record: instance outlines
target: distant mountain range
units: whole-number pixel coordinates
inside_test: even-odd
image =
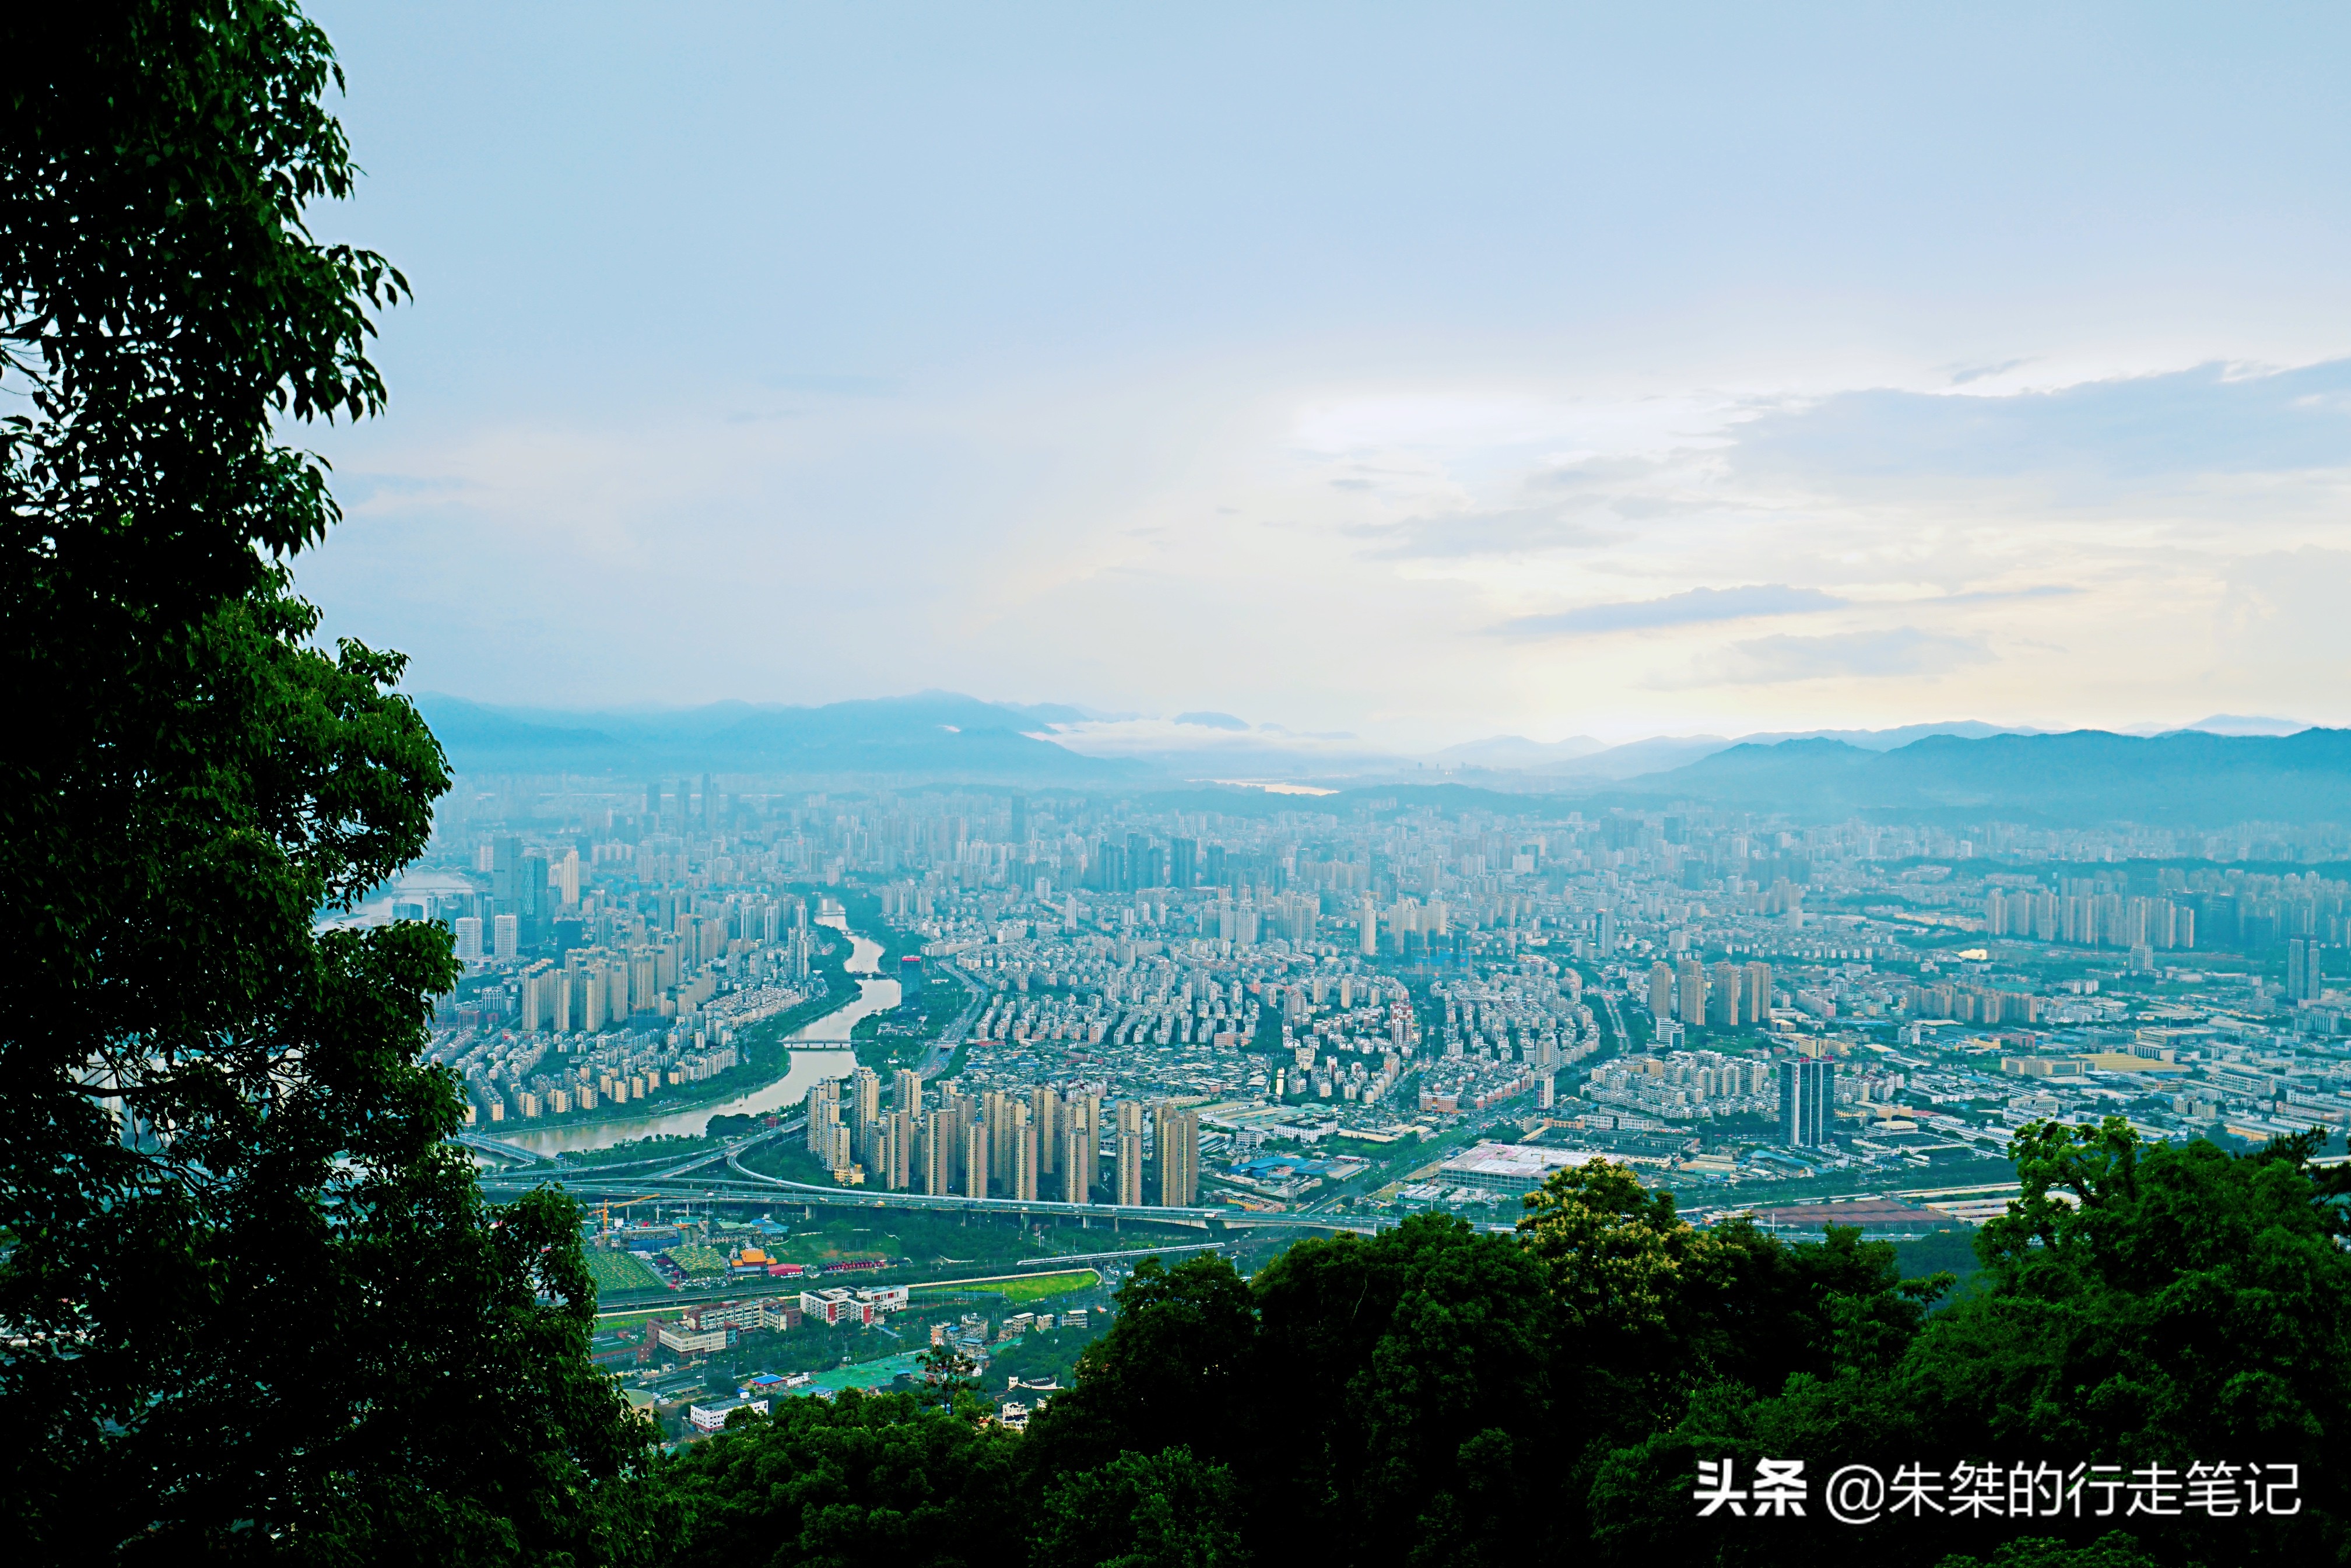
[[[1627,780],[1626,789],[1735,807],[1829,818],[1874,810],[1980,811],[2069,823],[2125,820],[2152,823],[2214,825],[2252,820],[2293,821],[2351,821],[2351,730],[2309,728],[2292,735],[2230,735],[2182,730],[2145,737],[2100,731],[1962,737],[1937,734],[1886,752],[1824,738],[1739,745],[1687,766]]]
[[[675,772],[724,772],[812,780],[984,783],[1037,788],[1151,787],[1208,779],[1312,783],[1343,789],[1456,782],[1506,793],[1620,801],[1682,800],[1819,818],[1875,810],[1979,811],[2055,821],[2136,821],[2213,825],[2258,818],[2298,821],[2351,819],[2351,731],[2314,729],[2284,720],[2219,715],[2181,729],[2152,733],[2043,732],[1970,721],[1868,730],[1655,737],[1611,747],[1586,737],[1548,743],[1499,736],[1419,758],[1390,753],[1342,736],[1306,736],[1217,713],[1188,713],[1165,722],[1056,705],[995,704],[954,693],[930,692],[805,707],[726,703],[684,710],[575,713],[496,707],[431,693],[416,700],[460,773],[651,777]]]
[[[926,692],[904,697],[851,701],[811,707],[759,707],[736,702],[672,712],[550,715],[526,710],[503,710],[442,695],[422,694],[416,703],[460,773],[653,774],[667,771],[717,771],[823,778],[896,777],[1008,783],[1093,784],[1155,777],[1155,771],[1134,762],[1082,756],[1035,736],[1051,721],[1039,714],[948,693]],[[1082,716],[1074,709],[1048,710],[1073,720]]]

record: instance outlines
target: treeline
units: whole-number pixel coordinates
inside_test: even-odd
[[[1247,1281],[1212,1257],[1137,1270],[1112,1331],[1085,1352],[1075,1383],[1015,1436],[971,1393],[795,1400],[652,1467],[642,1481],[663,1561],[691,1568],[744,1562],[1069,1567],[1238,1564],[1810,1563],[1840,1550],[1891,1565],[1987,1561],[2080,1568],[2345,1560],[2344,1404],[2351,1381],[2351,1283],[2340,1173],[2310,1166],[2311,1139],[2235,1157],[2207,1145],[2145,1146],[2118,1121],[2100,1128],[2029,1127],[2018,1140],[2024,1197],[1979,1235],[1976,1280],[1900,1280],[1892,1247],[1833,1229],[1825,1242],[1785,1244],[1740,1221],[1695,1230],[1622,1169],[1597,1162],[1553,1178],[1512,1237],[1426,1216],[1378,1235],[1301,1241]],[[1798,1485],[1760,1486],[1767,1462],[1796,1461]]]

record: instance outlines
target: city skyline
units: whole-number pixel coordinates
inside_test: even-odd
[[[942,686],[1111,710],[1234,712],[1412,749],[1510,733],[1552,738],[1892,726],[1962,716],[2046,728],[2166,725],[2220,712],[2351,722],[2328,673],[2349,655],[2341,476],[2351,465],[2351,305],[2334,263],[2347,228],[2322,13],[2208,29],[2120,9],[1855,20],[1844,12],[1447,15],[1099,17],[1038,8],[921,19],[716,7],[685,26],[590,10],[550,31],[529,11],[456,20],[432,8],[324,10],[352,82],[343,110],[370,172],[323,232],[382,247],[418,291],[383,327],[392,412],[357,432],[317,432],[350,519],[297,573],[339,632],[411,653],[411,687],[509,705],[819,703]]]

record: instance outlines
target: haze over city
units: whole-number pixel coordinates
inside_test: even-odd
[[[366,177],[327,222],[393,255],[416,290],[382,325],[388,416],[319,433],[350,519],[298,573],[330,626],[411,653],[410,689],[545,708],[824,702],[934,688],[1165,719],[1200,709],[1420,751],[1498,734],[1609,739],[1970,719],[2052,728],[2167,727],[2220,712],[2342,724],[2351,367],[2337,12],[2289,9],[2230,19],[2109,6],[1935,15],[1813,7],[1603,12],[1192,8],[1157,16],[1034,6],[957,14],[716,5],[684,13],[328,5]]]

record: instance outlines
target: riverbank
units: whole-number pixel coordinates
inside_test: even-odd
[[[844,917],[833,915],[822,923],[847,942],[822,938],[824,974],[830,993],[820,1016],[806,1018],[807,1004],[746,1030],[737,1042],[745,1061],[703,1086],[694,1100],[664,1103],[655,1113],[538,1125],[529,1131],[501,1131],[501,1138],[541,1155],[589,1150],[663,1135],[700,1136],[714,1115],[756,1115],[783,1111],[799,1101],[820,1079],[847,1075],[857,1063],[851,1040],[857,1023],[867,1016],[896,1006],[899,982],[876,975],[882,946],[845,927]]]

